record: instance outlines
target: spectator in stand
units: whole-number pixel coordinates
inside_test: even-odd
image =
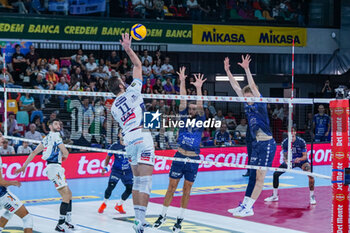
[[[86,71],[91,74],[97,71],[98,69],[97,65],[95,61],[95,58],[94,57],[90,57],[89,60],[89,61],[86,65]]]
[[[25,95],[22,95],[19,101],[19,110],[21,111],[25,111],[29,112],[37,110],[35,106],[34,98],[30,96],[30,93],[25,93]]]
[[[32,82],[37,76],[37,75],[39,72],[38,68],[35,63],[36,62],[33,62],[29,65],[31,66],[28,66],[26,71],[26,75],[30,77],[30,81]]]
[[[110,64],[112,69],[118,70],[118,69],[120,65],[120,57],[118,56],[116,51],[112,51],[110,56],[107,59],[107,60]]]
[[[1,71],[0,78],[0,86],[2,87],[4,82],[6,85],[6,87],[11,88],[22,88],[22,86],[20,85],[15,85],[15,81],[13,80],[12,76],[7,70],[7,68],[3,68]]]
[[[97,81],[95,77],[94,77],[89,73],[88,73],[84,76],[83,83],[83,87],[85,88],[92,85],[92,83],[96,83]]]
[[[322,87],[322,92],[323,98],[332,98],[333,96],[333,91],[331,87],[330,86],[330,82],[331,81],[327,80],[326,81],[323,88]]]
[[[43,130],[46,135],[50,132],[49,125],[50,120],[56,119],[57,115],[57,113],[56,112],[52,112],[49,117],[47,117],[43,120],[42,127]]]
[[[215,146],[222,145],[228,146],[232,144],[231,137],[231,136],[227,130],[227,125],[224,123],[222,123],[220,129],[215,134],[214,140],[214,144]]]
[[[5,139],[3,136],[2,132],[0,132],[0,147],[3,146],[3,143]]]
[[[104,71],[103,66],[99,66],[97,72],[93,73],[92,72],[92,76],[93,76],[97,79],[102,78],[102,79],[107,81],[109,79],[109,75]]]
[[[126,75],[128,71],[129,73],[131,70],[131,65],[129,63],[128,58],[124,57],[121,64],[119,68],[119,71],[121,75]]]
[[[72,69],[73,71],[78,68],[80,68],[81,71],[85,71],[86,69],[85,65],[84,65],[85,63],[82,58],[81,55],[77,54],[79,55],[76,55],[76,60],[72,60]]]
[[[198,20],[200,21],[202,17],[201,14],[201,8],[197,1],[198,0],[187,0],[187,6],[192,20]]]
[[[247,122],[245,118],[242,118],[239,125],[237,126],[235,130],[239,132],[241,137],[242,138],[246,138],[247,129],[248,125],[247,127]]]
[[[156,50],[155,53],[154,58],[153,56],[153,60],[156,64],[156,61],[160,60],[161,62],[163,60],[163,56],[161,55],[161,51],[160,50]]]
[[[18,44],[15,45],[15,50],[16,50],[12,57],[12,66],[14,70],[14,79],[17,84],[20,80],[20,75],[24,74],[28,65],[24,55],[21,52],[21,46]]]
[[[147,111],[152,112],[156,112],[158,108],[158,101],[155,99],[153,99],[151,103],[146,105],[146,107]]]
[[[208,146],[208,144],[210,140],[211,134],[210,135],[210,130],[209,128],[205,128],[202,134],[201,145],[204,146]]]
[[[142,67],[143,82],[145,83],[147,80],[154,79],[154,77],[152,73],[152,69],[150,65],[150,63],[148,59],[145,59],[145,60]]]
[[[53,90],[55,86],[59,81],[58,75],[55,73],[54,72],[54,68],[50,68],[48,72],[46,74],[46,79],[48,87],[49,90]]]
[[[159,102],[159,112],[163,114],[166,114],[168,112],[169,108],[170,107],[166,105],[164,100],[162,98]]]
[[[216,122],[217,121],[221,121],[221,122],[225,121],[225,117],[223,115],[222,110],[219,109],[217,112],[216,116],[215,117]]]
[[[39,65],[39,55],[36,53],[35,48],[32,44],[29,48],[30,50],[31,51],[27,53],[25,57],[27,64],[28,65],[32,65],[30,64],[34,63],[36,67],[37,66]]]
[[[35,123],[31,123],[29,127],[29,131],[26,132],[24,136],[26,140],[27,139],[40,141],[42,140],[42,136],[40,132],[38,130],[37,132],[37,127]],[[34,149],[35,147],[36,146],[32,144],[34,143],[29,143],[29,145],[33,147]],[[40,122],[40,117],[39,120]]]
[[[174,94],[175,92],[174,88],[171,82],[171,78],[169,76],[166,80],[166,83],[163,87],[163,88],[165,92],[165,94]]]
[[[157,20],[164,20],[164,1],[162,0],[155,0],[153,1],[154,7],[154,16],[155,16]]]
[[[35,116],[32,122],[34,125],[35,123],[36,128],[36,132],[37,130],[42,136],[46,135],[44,133],[43,127],[40,116],[36,115],[38,116]]]
[[[98,92],[108,92],[108,88],[107,90],[105,79],[101,77],[100,79],[99,77],[96,87]]]
[[[152,68],[152,71],[155,77],[156,78],[160,78],[160,79],[164,78],[162,76],[161,64],[161,60],[159,59],[154,61],[156,62],[155,63]]]
[[[44,90],[48,89],[48,85],[46,79],[43,78],[43,74],[39,72],[35,80],[33,80],[32,85],[34,89]],[[45,94],[37,94],[38,99],[39,97],[40,102],[40,106],[42,109],[45,108],[45,103],[48,102],[49,96]]]
[[[70,59],[76,62],[80,62],[85,63],[88,61],[88,57],[87,56],[83,54],[83,50],[81,49],[80,49],[76,52],[78,53],[74,55],[67,59]]]
[[[72,145],[73,143],[73,142],[70,138],[70,134],[71,136],[70,132],[66,129],[65,129],[62,121],[58,122],[60,123],[60,134],[64,144],[67,144]]]
[[[149,88],[152,92],[153,94],[153,86],[151,84],[151,80],[149,79],[147,79],[146,82],[142,87],[142,92],[145,93],[146,93],[146,89]]]
[[[152,64],[153,62],[153,60],[151,56],[149,56],[148,51],[146,48],[143,52],[143,56],[141,58],[141,62],[144,63],[146,59],[147,61],[148,59],[149,64]]]
[[[283,128],[284,110],[282,105],[280,104],[276,104],[275,107],[274,111],[272,113],[272,122],[273,136],[276,141],[276,142],[280,143],[282,140],[282,132],[279,130]]]
[[[331,122],[330,118],[326,113],[325,115],[325,110],[324,105],[319,105],[318,109],[319,113],[314,116],[313,123],[313,127],[315,130],[315,142],[327,142],[328,140],[329,132],[330,134]]]
[[[69,89],[69,87],[67,83],[66,82],[65,76],[64,78],[63,75],[60,79],[60,82],[56,84],[55,89],[61,91],[68,91]],[[60,104],[60,108],[64,108],[65,106],[64,107],[64,103],[66,96],[67,95],[58,95],[59,102]]]
[[[64,77],[67,84],[70,85],[71,81],[71,77],[68,72],[68,69],[66,68],[62,68],[61,71],[61,75],[60,73],[59,78]]]
[[[180,79],[177,77],[175,81],[174,90],[175,90],[175,94],[179,95],[180,93]]]
[[[40,62],[39,68],[39,72],[43,74],[43,77],[45,77],[47,72],[48,72],[46,68],[47,64],[46,59],[40,59],[42,60],[38,59],[40,60],[39,64]]]
[[[99,59],[99,66],[102,66],[103,73],[109,74],[107,75],[110,76],[110,67],[112,70],[110,61],[108,61],[108,65],[104,63],[106,62],[105,61],[103,58]],[[120,64],[120,59],[118,62],[118,67]]]
[[[15,153],[14,147],[10,146],[9,147],[9,143],[7,139],[6,138],[3,142],[3,144],[4,145],[0,146],[0,155],[12,155],[10,154],[14,155]]]
[[[132,0],[132,4],[135,12],[137,12],[144,20],[146,17],[146,7],[145,0]]]
[[[170,77],[172,78],[174,76],[175,72],[173,67],[170,63],[170,58],[168,57],[166,57],[164,61],[164,63],[161,68],[162,74],[164,77],[165,78]]]
[[[83,75],[82,75],[80,67],[77,67],[74,72],[71,76],[71,89],[72,91],[74,86],[76,89],[74,90],[79,90],[83,83]]]
[[[19,128],[17,122],[15,118],[15,114],[11,112],[10,112],[8,116],[7,123],[8,135],[11,136],[20,137],[21,135],[19,133]]]
[[[29,147],[29,143],[25,141],[17,148],[17,154],[29,154],[33,151],[31,147]]]
[[[57,66],[55,57],[51,57],[50,62],[48,65],[48,68],[46,69],[50,70],[48,71],[53,70],[55,73],[58,72],[58,64]]]
[[[160,79],[161,78],[157,78],[155,84],[153,86],[153,90],[154,94],[165,94],[164,87],[163,89],[162,83]]]
[[[230,113],[229,111],[226,117],[225,115],[225,121],[229,130],[234,130],[236,127],[237,126],[236,119],[233,115],[233,114],[230,110]]]

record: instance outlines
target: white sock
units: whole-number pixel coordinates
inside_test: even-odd
[[[311,191],[310,189],[310,197],[314,195],[314,191]]]
[[[139,220],[143,223],[145,223],[145,219],[147,207],[143,206],[139,206]]]
[[[247,200],[245,204],[247,209],[248,209],[252,208],[255,202],[255,200],[251,198],[247,197]]]
[[[141,206],[137,205],[134,205],[135,219],[141,220],[140,219],[140,211],[139,207]]]
[[[125,202],[122,200],[120,200],[118,206],[119,204],[119,206],[123,204]]]
[[[108,200],[109,199],[104,199],[104,203],[107,204]]]
[[[164,217],[167,213],[168,208],[169,207],[163,206],[162,214],[160,214]]]
[[[273,196],[277,197],[278,195],[278,190],[279,189],[275,188],[273,190]]]
[[[184,217],[185,208],[180,208],[180,214],[178,216],[179,219],[183,219]]]
[[[241,204],[246,205],[247,204],[249,197],[245,196],[243,200],[243,203]]]

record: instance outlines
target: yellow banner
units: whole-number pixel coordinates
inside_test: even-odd
[[[206,45],[237,45],[260,46],[292,46],[293,41],[293,37],[295,41],[295,46],[302,47],[306,46],[307,42],[307,30],[304,28],[280,27],[271,27],[249,26],[237,26],[215,25],[193,25],[193,37],[192,35],[193,44]]]

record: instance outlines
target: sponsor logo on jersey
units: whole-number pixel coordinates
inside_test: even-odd
[[[145,152],[141,153],[141,159],[140,157],[141,161],[150,161],[151,159],[151,153],[149,152]]]

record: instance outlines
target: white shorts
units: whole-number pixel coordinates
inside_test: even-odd
[[[66,181],[65,174],[65,169],[59,164],[48,164],[47,167],[46,173],[49,180],[51,180],[54,184],[56,188],[56,189],[60,189],[68,185]]]
[[[136,165],[139,163],[151,165],[153,166],[155,162],[154,144],[153,139],[153,138],[150,132],[144,132],[143,129],[139,129],[134,131],[126,133],[124,137],[124,140],[126,144],[126,151],[128,158],[129,156],[130,164],[132,165]]]
[[[0,207],[4,209],[11,214],[14,214],[23,204],[16,196],[9,191],[7,191],[7,192],[4,196],[0,197]]]

